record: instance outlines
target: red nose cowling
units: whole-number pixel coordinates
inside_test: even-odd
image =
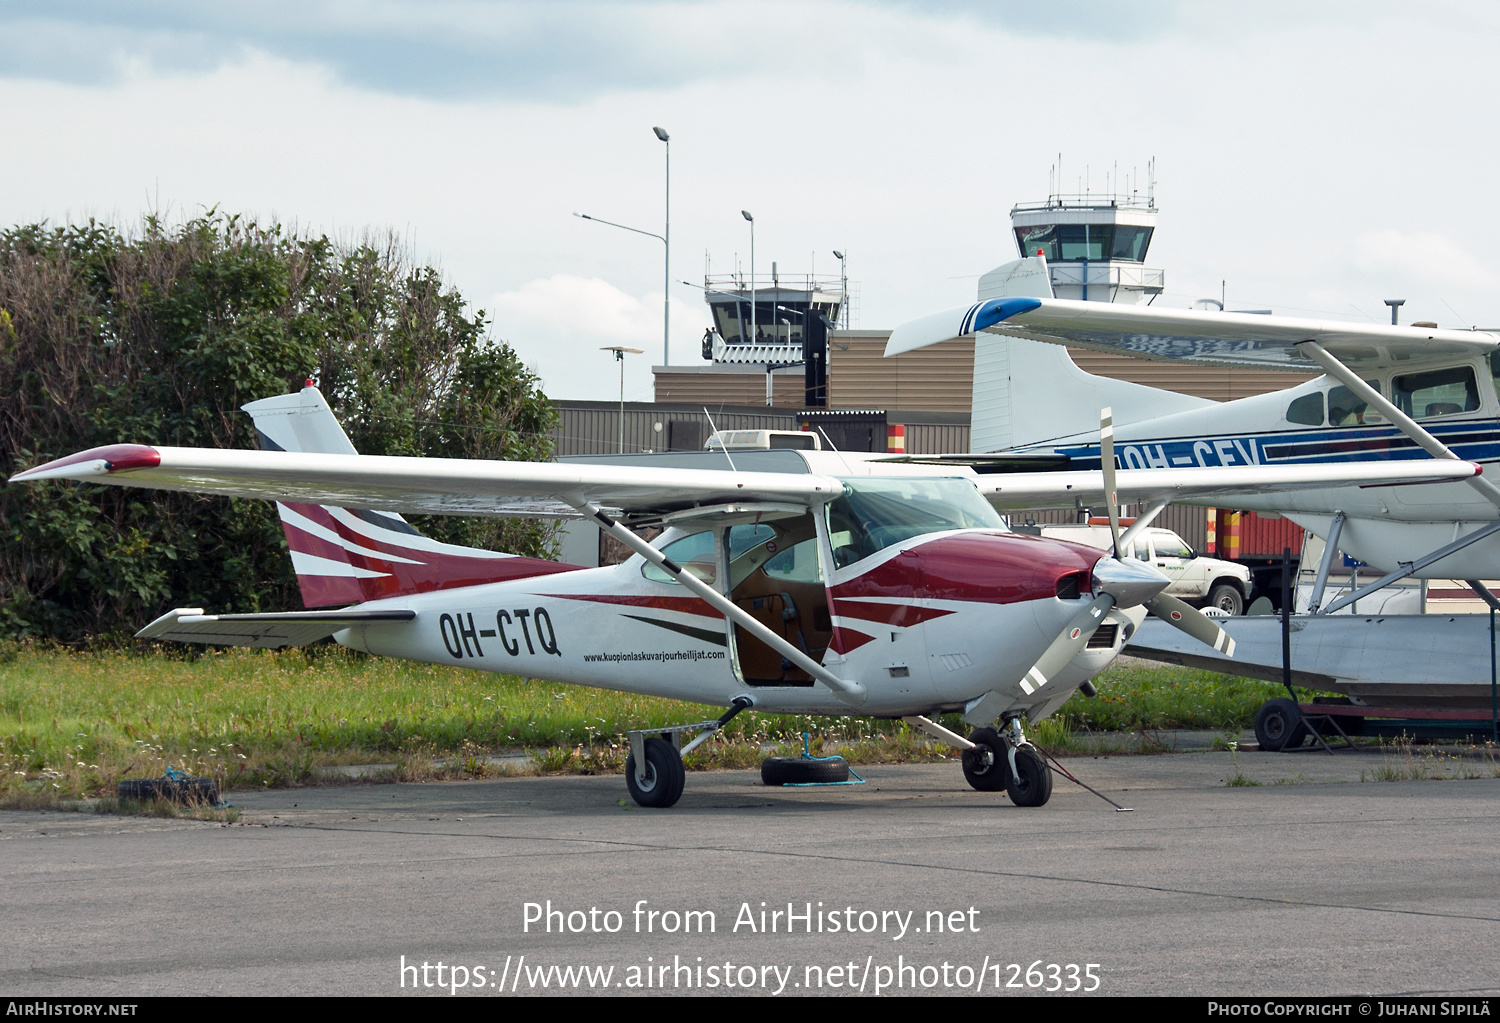
[[[1098,549],[1078,544],[1013,533],[964,533],[931,541],[907,550],[854,579],[832,588],[834,598],[867,597],[890,597],[967,601],[1005,604],[1054,597],[1072,598],[1090,592],[1092,568],[1105,554]]]

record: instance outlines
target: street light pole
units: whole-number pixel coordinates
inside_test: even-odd
[[[750,270],[751,298],[751,311],[752,317],[750,343],[757,343],[756,296],[754,265],[754,229],[755,223],[754,218],[748,211],[742,210],[742,216],[750,223],[751,241]]]
[[[665,160],[665,205],[663,241],[665,245],[664,286],[664,348],[663,365],[670,365],[669,346],[670,348],[669,333],[670,301],[669,297],[670,267],[670,136],[662,127],[654,127],[653,131],[658,139],[664,143],[666,155]]]
[[[618,433],[618,451],[623,455],[624,393],[624,354],[643,354],[643,350],[631,347],[619,346],[607,346],[600,349],[613,352],[620,368],[619,414]]]
[[[843,322],[843,327],[847,330],[849,325],[848,308],[849,297],[848,292],[846,263],[844,253],[834,250],[833,254],[840,260],[842,293],[841,298],[841,311]]]

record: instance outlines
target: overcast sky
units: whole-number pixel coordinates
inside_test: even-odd
[[[154,206],[181,218],[211,205],[345,237],[394,229],[480,308],[558,398],[614,398],[619,380],[603,345],[645,347],[629,364],[627,399],[650,400],[650,364],[661,362],[662,248],[660,242],[571,217],[574,210],[659,232],[663,215],[663,149],[651,126],[672,133],[672,278],[701,279],[707,252],[717,272],[749,258],[744,208],[755,214],[757,270],[834,273],[839,248],[860,291],[856,326],[881,327],[972,299],[978,274],[1017,256],[1008,229],[1012,204],[1044,200],[1059,152],[1068,191],[1156,165],[1160,225],[1147,264],[1167,270],[1165,304],[1184,306],[1226,288],[1230,307],[1355,319],[1388,317],[1382,298],[1406,297],[1403,319],[1499,326],[1494,52],[1500,42],[1500,8],[1474,3],[1048,3],[624,2],[145,2],[0,0],[0,110],[5,110],[0,223],[107,218],[130,224]],[[709,318],[698,291],[673,283],[673,361],[699,364],[698,341]]]

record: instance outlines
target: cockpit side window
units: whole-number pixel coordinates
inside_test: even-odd
[[[1324,422],[1324,397],[1321,390],[1302,396],[1292,401],[1286,413],[1287,422],[1300,425],[1321,426]]]
[[[1370,410],[1367,402],[1345,386],[1339,384],[1328,391],[1328,413],[1330,426],[1348,426],[1384,424],[1386,420],[1378,411]],[[1380,382],[1376,380],[1366,380],[1367,384],[1376,391],[1380,391]]]
[[[703,531],[686,536],[672,542],[662,549],[662,554],[705,583],[713,584],[717,574],[716,552],[713,531]],[[676,579],[654,564],[647,562],[641,570],[645,578],[664,583],[676,583]]]
[[[1402,411],[1416,419],[1432,418],[1477,410],[1480,405],[1474,372],[1471,366],[1458,366],[1421,373],[1398,376],[1392,379],[1392,399]]]

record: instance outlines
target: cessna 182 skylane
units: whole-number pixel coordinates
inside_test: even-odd
[[[1109,455],[1103,471],[975,473],[972,468],[889,463],[876,456],[807,450],[779,451],[776,471],[752,471],[753,455],[713,454],[726,468],[686,469],[360,456],[319,392],[310,385],[300,392],[250,403],[263,450],[217,450],[121,444],[84,451],[18,474],[13,481],[69,480],[276,500],[306,605],[343,608],[244,616],[175,608],[141,631],[142,638],[278,648],[328,637],[360,651],[715,704],[729,709],[720,719],[631,733],[626,785],[638,804],[661,807],[676,803],[685,783],[681,757],[746,708],[785,713],[900,717],[962,750],[964,777],[979,791],[1005,790],[1018,805],[1042,805],[1051,792],[1050,771],[1021,726],[1050,714],[1114,656],[1148,609],[1216,649],[1232,652],[1232,642],[1211,620],[1162,591],[1169,581],[1149,565],[1113,559],[1098,549],[1007,532],[995,509],[1047,504],[1149,502],[1185,495],[1224,497],[1268,488],[1462,480],[1478,467],[1452,460],[1370,465],[1115,470]],[[624,564],[592,570],[434,542],[413,530],[400,513],[588,516],[635,553]],[[966,740],[930,719],[957,710],[975,729]],[[666,527],[653,546],[633,530],[646,525]]]

